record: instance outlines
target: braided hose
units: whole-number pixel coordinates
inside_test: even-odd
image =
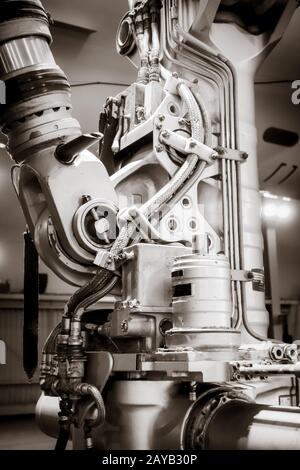
[[[97,417],[95,420],[89,420],[89,425],[93,427],[95,427],[101,425],[105,422],[106,412],[105,405],[100,391],[94,386],[90,384],[85,383],[81,383],[78,389],[79,393],[84,396],[91,396],[94,401],[98,412]]]
[[[194,172],[199,177],[203,171],[206,165],[204,162],[199,162],[199,158],[194,154],[189,154],[183,164],[171,180],[153,197],[141,207],[141,212],[148,217],[151,215],[152,208],[158,209],[174,197],[179,190],[185,190],[185,185],[190,183],[190,180]],[[80,309],[85,308],[99,300],[109,291],[106,285],[114,287],[118,279],[113,273],[101,268],[98,271],[92,280],[73,294],[67,305],[66,315],[74,315]],[[188,109],[189,118],[191,123],[191,129],[192,137],[197,140],[201,140],[201,131],[202,115],[198,103],[190,89],[185,83],[181,82],[178,86],[178,92]],[[128,244],[131,237],[136,229],[134,224],[130,223],[122,228],[110,251],[111,255],[118,255]]]

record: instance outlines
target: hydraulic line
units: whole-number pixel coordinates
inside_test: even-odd
[[[48,336],[43,348],[43,354],[54,354],[55,352],[55,344],[58,336],[61,330],[61,323],[60,321],[50,333]]]
[[[66,449],[70,436],[70,428],[66,426],[67,427],[63,427],[62,425],[60,425],[58,438],[55,446],[55,450],[58,451],[63,451]]]
[[[79,321],[86,308],[91,305],[94,304],[110,292],[115,286],[119,280],[119,277],[117,276],[112,275],[110,279],[107,283],[101,290],[97,291],[90,296],[82,300],[82,302],[78,304],[75,310],[74,309],[74,314],[73,319],[77,321]]]
[[[231,190],[229,187],[231,178],[228,177],[226,167],[226,163],[222,161],[222,182],[223,208],[224,230],[224,244],[225,252],[229,258],[231,256],[232,265],[234,268],[233,259],[233,227],[232,218],[229,218],[229,207],[228,209],[229,200],[227,196],[228,190],[231,194]],[[228,124],[224,117],[224,110],[228,109],[229,105],[229,99],[227,97],[228,93],[231,95],[230,91],[223,95],[223,86],[226,91],[226,82],[222,77],[222,73],[217,73],[221,79],[221,83],[219,83],[219,92],[224,99],[224,108],[222,106],[222,98],[221,101],[221,145],[227,147],[230,145]],[[199,67],[199,64],[203,62],[204,55],[186,45],[185,43],[181,43],[173,36],[173,40],[178,47],[186,50],[185,55],[188,56],[187,52],[200,57],[196,63],[190,56],[188,60]],[[234,316],[235,310],[235,295],[234,284],[237,284],[237,291],[239,282],[233,281],[232,286],[233,312],[232,316]],[[216,71],[219,67],[215,64],[213,68],[210,67],[206,59],[204,62],[205,65],[211,72],[216,74]],[[240,324],[241,314],[241,304],[240,302],[236,324]],[[166,37],[169,38],[169,30],[172,31],[170,20],[167,27],[166,25]],[[178,62],[178,66],[182,66],[185,56],[181,54],[182,56],[180,63],[174,59],[168,58],[173,62]],[[178,23],[173,22],[181,32]],[[203,71],[202,71],[199,76],[206,75]],[[185,68],[190,69],[192,68],[189,66],[185,65]],[[168,55],[165,44],[165,53]],[[230,230],[228,224],[228,219],[230,223]],[[194,71],[199,75],[199,71]],[[178,50],[178,54],[180,55],[180,50]],[[224,124],[225,126],[225,132],[224,129]],[[232,100],[230,102],[232,105]]]
[[[181,44],[182,47],[196,55],[199,55],[199,50],[202,50],[202,56],[216,67],[220,67],[226,74],[229,80],[230,90],[229,89],[230,99],[230,104],[229,108],[230,116],[230,142],[226,143],[233,148],[239,148],[238,137],[237,104],[234,98],[237,93],[237,89],[236,76],[234,68],[230,61],[219,53],[190,34],[184,31],[176,20],[176,29],[187,41],[194,45],[197,50],[192,49],[184,43]],[[255,332],[250,326],[247,317],[247,310],[245,294],[245,287],[243,283],[237,282],[237,296],[238,304],[243,306],[241,310],[241,317],[239,314],[236,322],[236,326],[240,326],[241,318],[245,328],[249,335],[258,340],[263,341],[270,340]],[[243,243],[242,236],[241,192],[237,189],[237,210],[239,215],[238,219],[238,223],[235,228],[236,232],[236,240],[238,239],[240,258],[240,269],[244,269]],[[237,186],[240,176],[240,162],[234,162],[237,178]],[[278,340],[272,339],[276,344]],[[228,175],[225,179],[229,180]],[[171,57],[170,60],[175,61]],[[231,177],[231,169],[230,171],[230,179]],[[179,66],[182,65],[179,61]]]
[[[23,368],[29,380],[31,380],[35,372],[38,361],[38,337],[39,315],[39,257],[34,243],[28,230],[24,234],[24,307],[23,330]]]
[[[186,185],[198,166],[201,175],[206,165],[199,161],[198,157],[194,154],[190,154],[175,175],[156,195],[143,205],[140,209],[143,214],[148,217],[151,215],[152,209],[156,211],[173,198],[176,193],[182,189],[186,190]],[[84,307],[86,308],[93,303],[95,299],[99,300],[104,295],[103,292],[107,292],[106,285],[112,281],[113,273],[100,269],[92,280],[73,294],[67,305],[65,314],[73,317],[75,312]],[[197,102],[192,92],[185,83],[178,84],[178,92],[184,102],[186,103],[191,124],[192,137],[197,140],[201,140],[201,128],[202,116]],[[135,230],[135,225],[130,222],[127,226],[122,228],[117,238],[110,251],[112,255],[117,255],[127,246]]]
[[[233,86],[229,77],[227,73],[224,78],[224,69],[220,62],[213,60],[212,62],[210,58],[201,51],[199,44],[203,44],[192,36],[184,31],[183,31],[177,20],[172,20],[172,27],[170,22],[168,30],[172,31],[175,30],[187,40],[196,46],[196,49],[189,46],[184,42],[180,42],[173,34],[172,39],[178,47],[178,54],[183,57],[181,58],[188,57],[189,61],[194,62],[197,67],[199,63],[203,63],[204,67],[212,73],[218,76],[222,81],[225,92],[225,108],[230,110],[231,117],[233,117],[233,113],[230,109],[229,103],[233,103],[232,92],[232,88]],[[225,133],[225,137],[228,141],[226,142],[226,146],[232,145],[228,139],[232,138],[228,125],[229,121],[226,124],[227,133]],[[197,57],[197,61],[193,60],[191,56]],[[180,49],[185,50],[184,56],[180,50]],[[228,119],[226,112],[225,118]],[[226,89],[229,84],[229,90]],[[197,48],[196,44],[199,46]]]
[[[59,421],[59,433],[55,447],[57,451],[65,450],[70,437],[70,431],[71,421],[70,419],[72,415],[72,405],[71,401],[64,395],[59,404],[60,410],[58,414],[59,418],[58,423]]]
[[[135,32],[136,40],[141,59],[141,66],[138,72],[138,76],[137,83],[147,84],[149,81],[149,67],[148,52],[149,52],[146,48],[146,43],[144,35],[144,28],[143,13],[141,8],[134,9],[132,13],[133,19],[133,24]],[[146,27],[148,26],[146,21]]]
[[[224,232],[224,250],[227,257],[229,257],[229,246],[228,235],[229,231],[228,224],[228,210],[227,187],[226,162],[222,158],[222,202],[223,210]],[[225,146],[224,117],[224,106],[223,102],[225,98],[224,99],[223,93],[224,95],[223,88],[218,88],[217,81],[216,83],[217,90],[221,96],[220,102],[221,132],[221,146]],[[207,78],[207,74],[204,68],[201,72],[201,77]],[[177,63],[182,67],[183,62]],[[174,59],[170,59],[174,62],[178,62]],[[199,105],[200,107],[200,100],[197,99]],[[191,68],[185,65],[184,68]],[[196,65],[200,65],[200,60]],[[212,81],[212,78],[209,78],[209,81]],[[209,134],[211,138],[211,130]],[[207,145],[211,145],[211,143],[207,143]],[[168,54],[166,50],[165,49],[165,53]],[[196,74],[198,72],[195,70]]]
[[[160,67],[159,60],[160,48],[159,25],[159,11],[161,7],[161,0],[150,0],[149,5],[151,21],[151,33],[152,41],[150,55],[150,73],[149,77],[151,82],[155,81],[158,82],[160,77]]]
[[[80,395],[86,396],[90,396],[93,400],[96,406],[97,410],[97,415],[96,419],[94,419],[88,420],[91,427],[96,427],[101,425],[105,422],[105,418],[106,414],[105,405],[101,394],[99,390],[94,386],[90,384],[85,383],[81,383],[83,384],[80,384],[77,391],[81,394]]]
[[[105,405],[100,391],[93,385],[86,383],[81,383],[74,388],[73,393],[79,396],[87,396],[91,398],[97,409],[97,414],[96,418],[89,418],[85,419],[84,429],[86,433],[90,434],[89,430],[93,427],[101,426],[105,422],[106,412]],[[63,392],[64,385],[62,385],[61,394],[63,397],[60,401],[59,423],[60,427],[58,438],[56,443],[55,450],[65,450],[70,436],[70,427],[73,421],[72,401],[66,397],[71,392],[67,390]],[[59,382],[57,382],[57,383],[59,387]],[[89,447],[91,447],[90,443]]]
[[[227,192],[228,180],[226,172],[226,163],[222,160],[222,179],[223,209],[224,231],[224,244],[225,254],[229,257],[229,252],[228,235],[229,231],[228,222],[228,205]],[[222,117],[223,113],[221,108],[221,120],[223,123],[221,126],[221,146],[228,146],[229,142],[227,141],[225,144],[225,134],[228,135],[228,132],[224,133],[224,119]],[[196,52],[184,44],[182,47],[190,52],[195,54]],[[179,44],[175,37],[173,39],[177,45]],[[219,88],[219,93],[222,93],[222,88]],[[231,251],[232,253],[233,246],[231,242]],[[222,99],[220,104],[222,105]],[[216,66],[214,70],[215,73]],[[194,62],[191,58],[192,62]],[[225,87],[225,81],[224,84]],[[226,108],[226,102],[225,105]]]

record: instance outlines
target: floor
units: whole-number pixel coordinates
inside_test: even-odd
[[[55,446],[56,440],[43,434],[36,424],[34,415],[20,415],[16,416],[10,416],[0,417],[0,450],[52,450]]]

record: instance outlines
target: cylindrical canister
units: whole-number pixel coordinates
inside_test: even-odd
[[[227,258],[222,254],[191,254],[181,256],[175,260],[172,271],[173,301],[173,328],[231,328],[232,305],[231,292],[231,275],[230,266]]]

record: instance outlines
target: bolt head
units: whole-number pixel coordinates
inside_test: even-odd
[[[224,155],[226,152],[224,148],[223,147],[219,147],[215,149],[218,153],[220,155]]]
[[[157,152],[162,152],[163,150],[163,146],[162,145],[158,145],[155,147]]]
[[[178,78],[178,73],[177,72],[173,72],[172,75],[172,77],[177,78]]]
[[[106,218],[102,218],[95,222],[95,226],[96,232],[97,234],[101,235],[105,233],[109,230],[109,222]]]
[[[121,331],[123,332],[127,332],[128,330],[128,322],[127,320],[123,320],[121,323]]]
[[[132,208],[129,212],[130,214],[130,216],[134,217],[138,217],[136,216],[138,215],[136,210]]]
[[[160,121],[163,121],[165,118],[166,117],[162,114],[161,113],[158,117]]]

